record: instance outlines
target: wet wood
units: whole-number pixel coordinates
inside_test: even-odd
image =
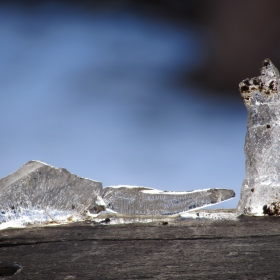
[[[106,225],[94,225],[83,223],[77,223],[62,226],[3,230],[0,233],[0,262],[21,264],[22,268],[12,279],[277,279],[280,274],[280,217],[242,217],[237,221],[180,220],[165,224],[158,222],[146,224]]]

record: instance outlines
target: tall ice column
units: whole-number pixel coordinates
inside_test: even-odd
[[[265,59],[263,63],[260,76],[250,79],[243,80],[239,85],[240,92],[248,112],[247,130],[245,146],[246,164],[246,177],[242,186],[241,195],[237,210],[242,213],[247,214],[261,214],[266,213],[267,207],[270,205],[280,204],[280,101],[279,78],[279,73],[277,69],[269,59]]]

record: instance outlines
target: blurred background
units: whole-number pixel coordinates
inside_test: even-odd
[[[245,137],[247,112],[238,92],[238,83],[245,78],[258,76],[262,60],[268,57],[280,68],[280,2],[276,0],[211,0],[160,0],[46,1],[22,1],[0,1],[0,178],[8,175],[31,159],[39,160],[57,167],[64,167],[77,175],[101,181],[104,186],[123,184],[137,185],[166,190],[184,191],[207,188],[228,188],[236,190],[236,198],[215,207],[234,208],[238,202],[241,185],[245,175],[245,158],[243,150]]]

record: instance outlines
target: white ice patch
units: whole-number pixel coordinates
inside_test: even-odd
[[[155,189],[144,187],[145,186],[140,186],[124,185],[118,185],[114,186],[107,186],[103,188],[123,188],[134,189],[141,188],[153,190]]]
[[[103,213],[108,214],[119,214],[117,212],[111,209],[107,208],[106,209],[106,210],[101,212],[103,215]]]
[[[106,206],[106,204],[102,198],[101,196],[100,198],[99,194],[96,199],[95,203],[100,206]]]
[[[155,189],[151,189],[149,190],[142,190],[140,191],[144,193],[155,194],[161,194],[174,195],[178,195],[189,194],[199,192],[204,192],[211,189],[198,190],[188,191],[164,191]]]
[[[17,227],[15,228],[25,227],[29,225],[42,225],[62,223],[67,223],[81,220],[82,218],[77,212],[71,211],[54,210],[50,209],[45,210],[39,209],[19,209],[21,210],[16,212],[12,210],[8,212],[3,212],[5,211],[0,212],[0,229],[4,229],[10,227]]]

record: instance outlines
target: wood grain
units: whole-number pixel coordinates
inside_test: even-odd
[[[277,279],[280,274],[280,219],[276,217],[243,217],[236,221],[179,220],[164,225],[158,222],[147,224],[106,225],[91,225],[84,223],[77,223],[61,226],[18,229],[8,229],[0,232],[0,262],[15,262],[21,264],[24,268],[11,279]]]

